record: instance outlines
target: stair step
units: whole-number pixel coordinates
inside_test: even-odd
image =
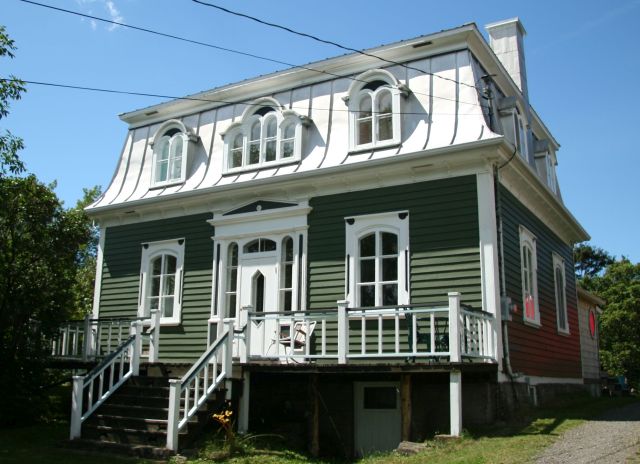
[[[175,453],[163,446],[138,445],[133,445],[95,440],[83,439],[70,440],[67,444],[70,448],[85,452],[105,454],[116,454],[126,456],[134,456],[146,459],[160,460],[164,461],[170,458]]]
[[[162,431],[166,432],[167,428],[167,419],[149,419],[126,416],[120,416],[101,414],[94,414],[88,418],[85,424],[91,426],[105,426],[115,428],[154,432]]]
[[[116,392],[133,396],[144,396],[169,397],[169,387],[156,386],[152,386],[132,385],[125,384]]]
[[[152,431],[96,425],[86,424],[83,428],[83,438],[105,442],[117,443],[131,445],[145,445],[157,447],[165,447],[167,434],[166,430],[162,431]],[[182,437],[188,436],[188,425],[178,434]]]
[[[116,405],[135,405],[139,406],[164,408],[168,407],[169,397],[147,396],[143,396],[133,395],[117,392],[111,396],[105,404]]]
[[[145,406],[110,403],[104,403],[99,410],[99,414],[128,417],[137,417],[149,419],[166,419],[168,416],[168,408],[166,407],[162,408]]]
[[[127,384],[130,386],[163,387],[169,387],[169,377],[158,377],[138,376],[134,376],[129,379]]]

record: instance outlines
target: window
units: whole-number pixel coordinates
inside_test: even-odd
[[[390,306],[409,303],[408,249],[409,242],[408,231],[408,212],[394,212],[346,218],[347,238],[347,272],[348,300],[353,307]]]
[[[245,245],[243,249],[244,253],[256,253],[274,251],[276,250],[276,242],[272,240],[264,238],[260,238],[251,241]]]
[[[193,136],[182,122],[175,120],[171,120],[161,126],[156,133],[152,141],[153,151],[152,186],[165,186],[184,182],[188,165],[190,142],[196,141],[197,137]]]
[[[557,319],[558,332],[569,334],[569,328],[567,315],[566,292],[565,265],[564,260],[554,252],[552,261],[553,261],[555,292],[556,309]]]
[[[536,325],[540,325],[540,320],[537,287],[537,269],[536,246],[536,240],[532,233],[522,226],[520,228],[520,249],[521,263],[523,313],[524,321]]]
[[[141,282],[139,302],[139,315],[143,317],[150,317],[150,310],[159,310],[161,314],[161,324],[179,324],[181,319],[182,282],[184,254],[184,239],[143,244],[141,270]]]
[[[292,311],[293,282],[294,254],[293,240],[291,237],[284,237],[282,244],[280,270],[280,311]]]
[[[516,140],[516,145],[519,152],[521,156],[524,160],[528,160],[528,156],[526,122],[525,124],[524,119],[518,109],[515,114],[514,122],[516,126],[515,128]]]
[[[237,310],[237,298],[238,276],[238,245],[235,243],[231,243],[228,248],[227,263],[226,285],[225,298],[225,306],[227,310],[227,317],[236,318]]]
[[[408,88],[398,82],[391,73],[381,70],[374,70],[363,74],[356,78],[349,91],[348,101],[350,113],[350,150],[357,150],[388,146],[400,143],[400,110],[400,95],[408,96]]]
[[[545,157],[546,171],[546,178],[547,184],[551,190],[555,193],[557,193],[555,171],[555,166],[551,154],[547,153]]]
[[[225,173],[271,166],[297,161],[301,159],[302,127],[309,124],[308,118],[299,115],[291,110],[282,110],[280,106],[275,100],[267,99],[248,108],[241,121],[232,125],[226,133],[222,134],[225,141],[225,160],[224,169]]]

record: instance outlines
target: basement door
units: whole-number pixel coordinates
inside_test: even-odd
[[[259,313],[273,312],[278,310],[277,300],[279,287],[277,274],[278,268],[277,253],[257,253],[253,254],[243,253],[241,260],[240,308],[249,305],[253,307],[253,311]],[[251,353],[256,354],[260,353],[267,356],[276,355],[277,347],[273,346],[275,342],[276,320],[262,320],[252,327],[251,340]]]
[[[401,416],[399,386],[398,382],[356,382],[354,395],[355,399],[355,451],[361,457],[375,452],[395,450],[401,440]]]

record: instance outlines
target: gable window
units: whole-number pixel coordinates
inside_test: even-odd
[[[521,266],[522,288],[523,313],[524,321],[536,325],[540,325],[540,319],[537,286],[537,272],[536,241],[535,236],[525,228],[520,226],[520,248]]]
[[[141,268],[141,281],[139,303],[139,315],[143,317],[149,317],[151,309],[160,311],[162,324],[179,324],[181,319],[182,284],[184,253],[184,239],[170,241],[147,243],[143,245]]]
[[[569,329],[567,313],[566,292],[565,263],[561,257],[554,253],[552,258],[553,263],[555,290],[556,311],[557,317],[557,326],[559,332],[567,334],[569,333]]]
[[[400,113],[401,109],[400,100],[400,95],[408,96],[408,88],[401,84],[397,80],[391,73],[381,70],[375,70],[364,73],[355,79],[349,90],[349,94],[345,100],[349,103],[350,123],[350,150],[358,150],[388,146],[400,143],[401,122]]]
[[[225,142],[225,151],[224,172],[227,173],[282,164],[300,160],[301,154],[303,127],[309,123],[308,118],[298,115],[295,111],[282,109],[276,101],[271,99],[267,99],[248,108],[242,118],[241,122],[235,123],[222,135]]]
[[[409,303],[408,249],[409,245],[408,228],[408,212],[394,212],[347,218],[346,222],[347,244],[347,275],[348,299],[352,307],[391,306]]]
[[[153,148],[152,175],[152,186],[165,186],[184,182],[186,178],[186,173],[188,165],[190,143],[197,140],[181,122],[172,120],[162,125],[158,130],[151,143]]]

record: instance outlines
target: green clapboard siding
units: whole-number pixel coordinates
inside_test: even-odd
[[[100,317],[129,317],[137,315],[139,292],[142,243],[181,238],[185,238],[185,247],[182,312],[182,323],[175,327],[162,327],[161,334],[160,360],[166,362],[192,361],[198,358],[206,349],[207,329],[207,321],[210,315],[213,248],[213,229],[206,221],[212,218],[211,214],[200,214],[175,218],[151,221],[128,225],[108,227],[105,234],[103,273],[100,300]]]
[[[521,310],[512,317],[509,327],[509,340],[511,363],[514,369],[531,375],[561,377],[580,377],[581,373],[576,292],[572,246],[564,242],[505,188],[501,185],[500,190],[503,231],[504,269],[505,274],[506,292]],[[523,324],[522,311],[523,306],[522,295],[521,264],[519,231],[521,225],[527,228],[536,238],[537,278],[541,326],[537,328]],[[557,330],[557,318],[555,298],[555,289],[552,253],[556,253],[564,259],[565,265],[567,309],[570,335],[559,334]]]
[[[408,210],[410,214],[410,303],[425,304],[447,301],[447,292],[461,291],[464,302],[477,307],[481,306],[481,273],[480,266],[476,176],[465,176],[455,178],[318,197],[313,198],[309,203],[313,208],[309,216],[308,271],[308,309],[335,309],[337,301],[345,298],[345,217],[393,211]]]

